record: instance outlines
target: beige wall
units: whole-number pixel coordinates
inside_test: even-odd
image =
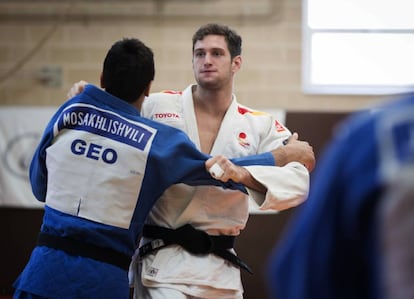
[[[243,36],[243,67],[236,77],[235,89],[239,102],[257,108],[279,108],[294,111],[350,111],[365,107],[378,100],[378,97],[357,96],[305,95],[301,92],[301,21],[302,5],[300,0],[199,0],[79,1],[26,1],[3,1],[0,5],[0,105],[60,105],[72,83],[82,79],[98,85],[102,62],[107,50],[114,41],[124,37],[138,37],[154,50],[156,61],[156,78],[152,90],[171,89],[181,90],[193,81],[191,66],[191,38],[194,31],[202,24],[212,21],[225,23],[237,30]],[[62,68],[62,83],[60,87],[48,86],[39,79],[40,69],[51,66]]]

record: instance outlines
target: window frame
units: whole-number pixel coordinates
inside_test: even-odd
[[[309,4],[309,0],[303,0],[302,21],[302,91],[306,94],[327,94],[350,95],[380,95],[401,93],[414,90],[414,72],[412,84],[370,84],[366,83],[356,84],[343,83],[345,84],[321,83],[314,83],[312,68],[315,68],[311,60],[313,56],[312,50],[312,38],[317,34],[333,33],[344,34],[376,34],[380,33],[387,34],[409,34],[414,36],[414,28],[383,28],[379,29],[355,28],[311,28],[308,18]],[[414,62],[414,54],[413,56],[413,64]]]

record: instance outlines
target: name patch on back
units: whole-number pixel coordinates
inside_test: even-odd
[[[72,106],[63,111],[58,120],[57,125],[57,130],[67,129],[82,130],[121,142],[137,148],[143,150],[147,144],[153,133],[148,130],[144,127],[123,118],[118,115],[104,111],[95,109],[89,106],[88,107],[80,106]]]

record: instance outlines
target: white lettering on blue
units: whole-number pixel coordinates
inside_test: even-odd
[[[143,150],[153,133],[143,126],[136,122],[132,122],[115,114],[95,109],[91,107],[73,106],[63,112],[58,121],[58,129],[61,130],[65,128],[70,129],[82,130],[121,142]],[[90,158],[96,158],[95,151],[99,149],[91,148]]]

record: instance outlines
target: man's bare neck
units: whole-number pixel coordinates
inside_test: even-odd
[[[200,110],[207,114],[216,115],[224,115],[226,112],[232,101],[232,95],[231,91],[223,90],[209,90],[203,89],[198,86],[193,89],[193,94],[194,106],[196,110]]]
[[[201,151],[210,154],[214,144],[221,126],[223,120],[229,106],[230,106],[232,99],[231,93],[228,95],[221,92],[214,92],[208,91],[200,92],[200,89],[193,90],[194,107],[200,141]]]

